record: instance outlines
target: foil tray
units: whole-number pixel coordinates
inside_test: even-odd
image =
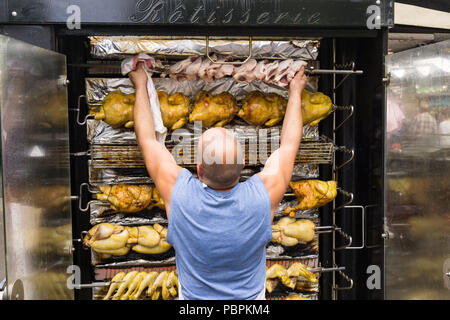
[[[93,185],[114,184],[149,184],[154,183],[148,174],[147,170],[144,168],[110,169],[104,169],[92,168],[89,159],[88,163],[89,183]],[[311,179],[319,178],[319,165],[303,164],[298,164],[294,166],[292,179],[294,180]],[[240,179],[243,181],[251,177],[255,173],[259,172],[261,168],[244,168]],[[196,168],[186,168],[192,171]]]
[[[288,99],[288,87],[280,87],[273,84],[268,84],[260,80],[256,80],[249,83],[239,83],[230,78],[224,78],[209,82],[205,81],[201,79],[197,80],[191,80],[179,81],[169,78],[157,78],[152,78],[156,90],[164,91],[170,95],[179,92],[185,95],[191,99],[201,90],[205,90],[215,95],[224,92],[230,92],[238,101],[243,99],[249,92],[257,90],[266,93],[276,93]],[[123,78],[85,78],[86,97],[89,104],[95,104],[102,100],[109,92],[119,90],[125,94],[135,93],[135,88],[128,76]],[[312,92],[317,92],[318,88],[318,77],[308,77],[306,89]]]
[[[165,37],[99,36],[89,36],[91,50],[90,53],[93,58],[102,59],[122,59],[140,53],[146,53],[151,55],[174,56],[201,55],[206,54],[206,42],[204,38],[200,38],[190,37],[186,39],[178,39]],[[286,41],[276,40],[272,41],[252,40],[252,58],[295,58],[307,60],[316,60],[318,55],[320,42],[317,40],[298,40]],[[247,57],[249,52],[249,42],[246,40],[214,40],[210,39],[209,44],[210,54],[215,53],[229,55],[239,58]]]
[[[88,142],[92,144],[136,144],[136,136],[134,130],[124,128],[115,128],[100,120],[88,119],[86,123],[87,135]],[[225,128],[230,130],[243,139],[251,139],[251,141],[257,140],[261,134],[266,138],[278,136],[278,142],[281,131],[281,125],[274,126],[269,128],[253,126],[246,123],[240,119],[234,119],[230,124],[225,126]],[[166,144],[170,143],[179,142],[178,138],[184,137],[186,136],[191,138],[198,139],[199,131],[198,134],[194,123],[189,123],[181,129],[184,131],[178,130],[176,135],[172,136],[170,132],[166,138]],[[307,140],[319,139],[318,126],[314,126],[304,125],[303,130],[302,139]],[[205,127],[200,130],[204,131]]]
[[[94,267],[95,281],[100,282],[107,281],[113,278],[117,273],[122,272],[127,273],[132,271],[145,272],[152,272],[173,271],[177,267],[174,265],[170,265],[166,266],[151,266],[143,267],[145,266],[125,267]],[[289,295],[294,293],[314,300],[318,300],[318,293],[316,292],[297,290],[292,290],[279,283],[271,293],[266,292],[266,300],[284,300]],[[267,268],[276,263],[280,264],[287,268],[294,262],[300,262],[309,267],[318,267],[318,258],[300,258],[302,259],[290,260],[267,260],[266,263]],[[109,287],[105,286],[106,287],[93,287],[93,300],[101,300],[106,294]],[[314,290],[318,290],[318,284],[310,286]],[[140,300],[149,300],[149,297],[144,297]]]

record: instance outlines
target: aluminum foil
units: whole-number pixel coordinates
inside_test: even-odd
[[[87,139],[90,144],[136,144],[136,136],[134,130],[123,128],[115,128],[100,120],[88,119],[86,124],[87,132]],[[278,137],[278,142],[281,131],[281,125],[268,128],[259,128],[255,126],[247,124],[242,119],[234,119],[231,125],[227,125],[224,127],[234,132],[240,139],[248,139],[245,141],[255,141],[260,137]],[[302,139],[318,139],[319,135],[317,126],[304,125]],[[194,140],[195,145],[199,136],[195,136],[194,124],[188,123],[183,129],[187,131],[186,136]],[[170,133],[166,136],[166,143],[178,142],[178,139],[172,137]],[[183,132],[179,130],[179,134],[184,136]],[[190,142],[185,140],[183,138],[183,142]]]
[[[109,204],[105,202],[106,203],[92,203],[90,206],[90,223],[94,225],[105,222],[110,223],[124,225],[133,225],[140,224],[144,225],[157,223],[162,224],[166,224],[168,223],[166,215],[164,211],[158,208],[154,208],[151,210],[144,210],[140,212],[136,213],[121,213],[114,210],[110,208]]]
[[[114,184],[149,184],[153,183],[152,179],[148,176],[148,173],[145,168],[127,169],[102,169],[92,168],[89,159],[88,163],[89,183],[93,185]],[[294,166],[292,179],[294,180],[319,178],[319,166],[311,164],[298,164]],[[245,168],[241,175],[241,180],[245,180],[255,173],[260,172],[259,168]],[[191,167],[190,170],[195,173],[195,168]]]
[[[124,37],[116,36],[114,37],[96,36],[89,37],[92,57],[102,59],[106,58],[111,59],[123,58],[140,53],[144,53],[156,55],[168,55],[179,56],[200,54],[201,55],[206,54],[206,43],[205,39],[168,39],[152,37],[134,37],[128,36]],[[252,58],[297,58],[307,60],[317,60],[319,45],[319,40],[268,41],[254,40],[252,43]],[[218,53],[240,58],[249,56],[249,42],[246,40],[210,40],[209,45],[210,53]]]
[[[145,266],[155,266],[175,264],[175,257],[174,255],[168,258],[164,259],[159,259],[149,260],[136,258],[132,258],[128,255],[118,258],[114,258],[106,260],[101,260],[98,255],[95,251],[91,250],[91,265],[98,267],[122,267]]]
[[[209,82],[205,81],[201,79],[197,80],[191,80],[179,81],[169,78],[152,78],[155,86],[156,90],[165,91],[170,95],[179,92],[193,99],[197,92],[204,89],[212,94],[218,94],[222,92],[230,92],[238,101],[243,99],[249,92],[256,90],[266,93],[276,93],[288,99],[288,88],[284,88],[258,80],[247,83],[239,83],[230,78],[224,78]],[[109,92],[119,90],[125,94],[135,93],[134,86],[129,78],[85,78],[86,96],[88,103],[93,104],[97,103],[103,99]],[[318,77],[309,77],[307,82],[306,89],[312,92],[318,91]]]

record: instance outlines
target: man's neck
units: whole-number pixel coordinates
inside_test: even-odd
[[[208,184],[208,187],[216,191],[225,193],[226,192],[227,192],[234,188],[234,186],[238,184],[239,181],[237,181],[237,182],[230,186],[224,187],[226,188],[221,187],[217,187],[209,186]]]

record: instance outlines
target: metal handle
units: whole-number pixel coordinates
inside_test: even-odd
[[[366,211],[364,206],[360,205],[354,205],[352,206],[347,206],[343,209],[350,208],[361,209],[362,233],[362,244],[359,246],[352,246],[354,247],[349,246],[344,249],[363,249],[365,246],[365,237],[366,231],[365,233],[366,226],[365,221]]]
[[[353,201],[354,196],[353,193],[348,192],[340,188],[337,188],[337,191],[341,193],[343,195],[347,197],[348,197],[349,200],[344,204],[334,209],[334,212],[343,208],[351,204]]]
[[[336,167],[334,171],[336,172],[345,166],[353,160],[355,154],[353,149],[348,149],[345,147],[338,147],[334,150],[350,154],[350,156],[348,160],[347,160],[342,164]]]
[[[249,60],[251,58],[252,54],[252,38],[253,37],[249,36],[249,53],[247,58],[243,61],[226,61],[220,62],[212,59],[209,54],[209,36],[206,36],[206,55],[207,57],[212,63],[217,64],[233,64],[231,65],[238,64],[243,64]]]
[[[98,282],[97,282],[89,284],[74,284],[73,287],[75,289],[81,289],[99,287],[105,287],[109,286],[113,283],[120,283],[124,282],[124,280],[120,280],[121,281]]]
[[[350,111],[348,116],[338,125],[335,127],[334,132],[336,132],[349,118],[353,115],[354,111],[354,106],[352,105],[348,106],[334,106],[335,111],[336,110],[339,110]]]
[[[349,284],[349,285],[345,287],[341,287],[337,285],[336,285],[332,288],[337,291],[348,290],[352,289],[353,285],[353,280],[349,277],[342,271],[341,270],[337,270],[338,274],[342,276]]]
[[[321,234],[330,233],[335,231],[340,230],[340,228],[335,226],[319,226],[315,228],[315,233],[317,234]]]
[[[87,114],[82,122],[80,119],[81,101],[82,98],[86,99],[86,96],[84,95],[80,95],[78,98],[78,102],[77,109],[74,110],[78,113],[77,114],[76,120],[78,124],[79,125],[81,126],[86,124],[88,118],[89,119],[93,119],[94,117],[94,115]]]
[[[90,189],[90,185],[87,183],[83,183],[80,185],[79,194],[79,198],[78,196],[79,202],[79,210],[83,212],[87,212],[88,211],[91,204],[94,203],[101,203],[100,201],[96,200],[92,200],[88,202],[85,208],[82,207],[83,193],[84,187],[88,187],[86,189],[91,193],[96,193],[95,190]]]
[[[352,241],[353,241],[351,236],[346,233],[340,228],[336,229],[337,233],[341,235],[343,238],[347,240],[347,243],[339,247],[334,248],[333,250],[336,251],[342,250],[348,248],[350,245],[351,247]]]

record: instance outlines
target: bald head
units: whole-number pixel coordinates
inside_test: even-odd
[[[211,188],[220,189],[225,189],[234,186],[239,180],[240,174],[244,163],[242,150],[240,144],[234,135],[229,131],[223,128],[212,128],[205,131],[198,142],[197,157],[197,170],[199,179]]]

